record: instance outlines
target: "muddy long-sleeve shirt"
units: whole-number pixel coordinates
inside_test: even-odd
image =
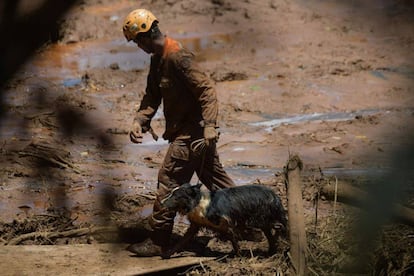
[[[180,137],[185,138],[196,137],[202,135],[202,126],[217,126],[218,106],[216,92],[207,76],[198,67],[191,52],[182,47],[180,43],[166,36],[163,54],[161,55],[154,54],[151,58],[150,70],[147,79],[147,87],[140,106],[135,118],[143,127],[148,129],[151,121],[162,101],[164,112],[166,123],[163,138],[170,141]]]

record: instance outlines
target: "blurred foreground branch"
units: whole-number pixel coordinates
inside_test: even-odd
[[[340,182],[337,188],[337,192],[336,196],[338,201],[352,205],[358,207],[364,208],[368,199],[368,195],[367,192],[357,188],[345,182]],[[414,226],[414,210],[403,206],[399,204],[394,204],[392,210],[392,219],[396,220],[399,222],[409,225]],[[320,193],[330,200],[334,200],[335,196],[335,185],[326,184],[322,188]]]
[[[67,0],[63,1],[49,0],[41,1],[41,5],[38,5],[36,9],[29,13],[25,13],[21,12],[21,7],[25,5],[29,1],[15,0],[5,0],[0,7],[0,36],[2,39],[0,46],[0,52],[3,56],[0,60],[0,87],[2,87],[18,70],[34,52],[37,49],[50,39],[50,34],[52,30],[56,29],[57,23],[62,16],[78,1],[76,0]]]

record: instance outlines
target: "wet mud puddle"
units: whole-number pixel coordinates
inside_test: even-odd
[[[122,38],[110,41],[81,42],[66,44],[59,44],[51,45],[46,51],[42,52],[26,65],[24,70],[36,76],[57,82],[65,87],[73,87],[82,84],[82,77],[87,70],[98,68],[114,68],[125,71],[136,70],[147,70],[150,62],[150,56],[139,49],[132,43],[128,43]],[[209,59],[219,59],[221,55],[220,50],[233,40],[231,34],[208,34],[186,33],[172,36],[182,42],[183,46],[195,52],[209,55]]]
[[[385,112],[385,113],[390,112],[386,110],[374,109],[367,109],[369,110],[364,110],[345,112],[318,113],[308,114],[304,114],[292,116],[273,119],[270,120],[251,123],[251,125],[255,126],[266,127],[265,130],[268,131],[272,131],[272,129],[277,127],[283,124],[293,124],[305,122],[318,121],[342,121],[354,119],[357,116],[363,116],[372,115]]]

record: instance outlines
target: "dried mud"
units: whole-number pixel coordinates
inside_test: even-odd
[[[304,164],[302,178],[308,249],[309,275],[351,274],[355,272],[377,275],[414,275],[414,229],[391,218],[388,208],[395,202],[414,209],[413,155],[412,132],[414,113],[414,57],[413,6],[410,1],[275,1],[240,1],[146,0],[142,1],[88,0],[79,2],[62,20],[57,40],[42,47],[7,85],[4,92],[5,105],[0,127],[0,244],[6,244],[23,235],[42,232],[59,233],[99,226],[119,228],[119,232],[62,236],[33,235],[21,240],[20,244],[60,244],[140,241],[147,236],[145,217],[149,214],[156,187],[157,172],[168,145],[166,141],[155,141],[147,134],[142,145],[131,144],[127,134],[145,87],[149,58],[143,51],[124,41],[121,30],[123,17],[132,9],[142,7],[152,10],[160,20],[160,28],[195,52],[200,63],[215,82],[220,104],[220,137],[218,148],[223,165],[237,184],[258,183],[269,186],[280,195],[286,207],[286,192],[282,172],[290,153],[298,153]],[[217,256],[218,260],[186,270],[186,274],[219,275],[293,275],[290,265],[289,243],[282,239],[279,244],[280,252],[271,257],[266,255],[267,241],[242,241],[242,257],[231,256],[231,245],[215,238],[213,233],[203,230],[194,246],[181,254]],[[371,199],[365,210],[326,199],[319,195],[322,185],[340,180],[367,191]],[[153,120],[153,129],[160,135],[163,130],[163,116],[159,112]],[[183,233],[188,224],[185,218],[178,217],[174,232],[178,235]]]

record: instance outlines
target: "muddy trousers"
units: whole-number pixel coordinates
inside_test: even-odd
[[[177,139],[171,143],[167,152],[163,163],[158,175],[158,185],[157,196],[153,208],[153,212],[150,220],[150,224],[153,230],[153,234],[152,238],[153,242],[163,247],[167,246],[170,239],[174,223],[175,213],[161,208],[161,202],[172,189],[185,183],[189,183],[194,173],[196,173],[201,182],[211,191],[219,189],[231,187],[235,185],[234,183],[224,170],[218,155],[215,144],[196,152],[192,151],[191,140],[188,139],[182,140]]]

